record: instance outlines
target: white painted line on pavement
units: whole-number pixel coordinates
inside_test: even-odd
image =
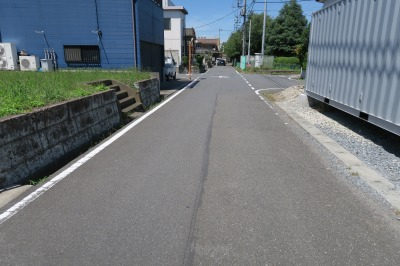
[[[259,93],[259,91],[268,90],[266,89],[259,89],[261,90],[256,90],[255,92],[268,106],[273,110],[275,109],[262,97]]]
[[[1,224],[10,218],[36,199],[60,181],[66,177],[107,147],[141,122],[152,114],[154,113],[170,101],[184,91],[201,77],[205,72],[195,79],[189,84],[168,98],[153,109],[148,112],[136,120],[129,124],[123,129],[108,140],[99,146],[79,160],[62,172],[47,182],[42,186],[33,192],[17,203],[0,215],[0,224]]]

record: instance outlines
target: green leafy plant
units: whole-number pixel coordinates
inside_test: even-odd
[[[52,72],[36,72],[14,71],[0,71],[0,117],[30,112],[32,109],[93,94],[102,91],[107,90],[107,87],[103,85],[97,86],[88,86],[83,83],[103,79],[110,79],[117,80],[132,87],[136,81],[150,78],[150,73],[146,72],[141,72],[135,69],[126,69],[124,70],[68,70]]]
[[[46,176],[42,178],[41,179],[29,180],[29,185],[35,186],[39,184],[43,183],[50,177]]]

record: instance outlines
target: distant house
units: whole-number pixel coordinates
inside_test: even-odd
[[[172,57],[175,62],[176,62],[177,66],[181,65],[182,57],[185,53],[185,41],[184,41],[186,21],[186,16],[189,12],[182,6],[175,6],[171,1],[167,0],[163,0],[164,20],[164,41],[165,57]]]
[[[65,1],[35,0],[20,0],[16,1],[0,0],[0,42],[16,44],[18,52],[24,50],[29,54],[44,58],[46,49],[54,49],[59,67],[87,67],[118,68],[137,67],[149,69],[158,72],[162,71],[164,56],[163,13],[161,0],[94,0],[90,1],[74,0]]]
[[[196,48],[201,51],[218,51],[219,43],[220,43],[218,38],[209,38],[201,37],[197,39],[197,43]]]
[[[218,58],[222,57],[222,53],[220,52],[218,48],[220,45],[220,39],[218,38],[212,38],[199,37],[196,41],[196,54],[206,55],[210,55],[213,59],[214,62],[216,58]]]

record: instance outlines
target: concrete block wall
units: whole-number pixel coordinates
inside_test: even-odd
[[[89,145],[95,140],[120,124],[121,120],[115,91],[111,90],[94,95],[44,108],[28,114],[4,119],[0,121],[0,188],[9,186],[31,178],[44,177],[39,175],[47,173],[50,167],[55,167],[59,163],[78,153],[82,147]]]
[[[160,83],[159,78],[155,77],[150,79],[141,81],[134,83],[134,88],[138,89],[140,98],[142,105],[146,108],[160,101]]]

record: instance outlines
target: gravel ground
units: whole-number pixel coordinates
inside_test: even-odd
[[[322,111],[316,108],[303,107],[300,100],[300,94],[304,93],[304,86],[295,86],[273,95],[274,100],[296,109],[298,114],[304,118],[342,146],[370,167],[375,170],[388,180],[394,184],[399,195],[400,195],[400,136],[393,134],[355,117],[334,108],[330,108],[330,110]]]

